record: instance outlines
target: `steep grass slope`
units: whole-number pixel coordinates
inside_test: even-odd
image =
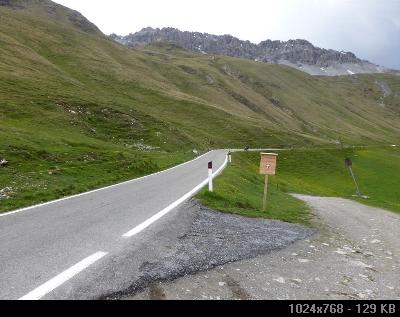
[[[9,166],[0,168],[0,211],[73,193],[152,172],[193,157],[192,149],[204,150],[211,147],[284,146],[331,144],[341,140],[348,143],[395,143],[400,135],[399,105],[400,77],[393,75],[371,75],[341,78],[316,78],[283,66],[269,65],[225,57],[192,54],[177,47],[162,44],[139,50],[131,50],[110,40],[80,14],[47,0],[0,0],[0,157],[9,160]]]
[[[400,93],[400,76],[392,74],[347,76],[329,78],[309,76],[291,68],[279,65],[271,65],[244,60],[219,56],[177,54],[177,48],[166,44],[159,44],[145,48],[144,52],[159,60],[158,71],[168,78],[168,81],[175,84],[179,90],[207,101],[220,109],[244,118],[252,118],[268,122],[268,126],[274,130],[284,132],[303,137],[314,142],[335,142],[341,139],[353,143],[363,143],[395,141],[398,137],[399,129]],[[382,85],[390,87],[390,94],[382,91]],[[176,73],[176,67],[182,69],[185,73]]]

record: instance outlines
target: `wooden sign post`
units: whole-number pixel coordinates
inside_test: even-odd
[[[263,205],[263,211],[265,211],[267,207],[267,201],[268,187],[269,175],[276,175],[277,160],[278,154],[272,153],[261,153],[260,172],[260,174],[265,175],[265,184],[264,188]]]

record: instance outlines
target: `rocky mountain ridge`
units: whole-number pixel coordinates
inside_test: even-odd
[[[249,59],[261,62],[279,64],[284,64],[301,70],[313,75],[351,75],[359,73],[381,73],[386,71],[385,68],[358,58],[353,53],[320,48],[315,46],[306,40],[300,39],[285,41],[277,41],[267,40],[257,44],[252,43],[249,41],[243,41],[230,35],[223,35],[219,36],[205,33],[180,31],[174,28],[153,29],[155,28],[145,28],[138,32],[124,36],[119,36],[111,33],[110,37],[121,44],[131,47],[141,47],[156,42],[170,42],[188,50],[205,54],[214,54]]]

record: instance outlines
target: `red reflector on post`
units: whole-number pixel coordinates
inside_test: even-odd
[[[209,162],[208,165],[208,169],[212,169],[213,167],[213,162]]]

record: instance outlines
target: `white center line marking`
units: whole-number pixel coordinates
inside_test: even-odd
[[[32,291],[19,299],[20,300],[38,300],[40,299],[78,274],[97,261],[108,254],[107,252],[96,252],[96,253],[86,258],[42,285]],[[203,187],[208,183],[208,178],[207,178],[193,189],[158,213],[147,220],[130,231],[123,235],[123,237],[132,237],[145,229],[153,223],[162,217],[199,191]],[[228,157],[227,155],[224,162],[221,166],[213,175],[215,177],[225,168],[228,162]]]
[[[26,295],[20,298],[19,300],[38,300],[58,287],[82,271],[103,257],[108,254],[105,252],[97,252],[92,255],[86,258],[47,282],[43,284]]]
[[[172,210],[191,197],[204,187],[208,182],[208,178],[207,178],[194,188],[183,196],[162,210],[153,216],[123,235],[124,238],[129,238],[139,233],[161,218]],[[215,177],[224,169],[227,164],[228,160],[228,156],[227,155],[225,161],[222,165],[213,175]]]
[[[169,168],[168,169],[151,174],[131,180],[101,188],[82,193],[62,198],[52,201],[20,209],[4,213],[0,213],[0,217],[7,216],[31,210],[36,209],[40,207],[46,206],[72,199],[102,191],[113,188],[132,183],[140,181],[144,179],[156,176],[160,174],[168,172],[198,160],[207,155],[213,151],[210,151],[190,161],[185,162],[179,165]]]

